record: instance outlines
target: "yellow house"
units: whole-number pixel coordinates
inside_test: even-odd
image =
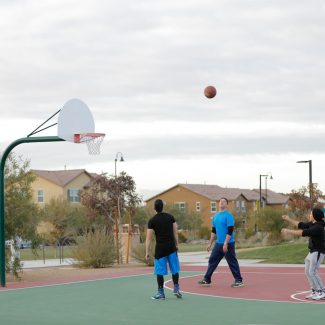
[[[83,169],[78,169],[74,170],[60,170],[56,171],[40,170],[30,170],[36,176],[36,180],[32,184],[33,195],[33,199],[37,204],[42,205],[49,203],[52,198],[66,198],[69,202],[79,204],[80,202],[80,192],[86,184],[88,184],[92,177],[92,175]]]
[[[203,225],[210,227],[211,225],[211,218],[218,210],[218,203],[222,197],[226,197],[229,202],[228,209],[235,217],[237,221],[237,227],[245,227],[247,221],[247,217],[257,211],[259,204],[259,191],[246,189],[234,188],[224,188],[217,185],[195,184],[178,184],[150,198],[145,201],[147,206],[153,206],[156,199],[159,198],[163,200],[167,205],[174,206],[178,206],[179,209],[189,212],[196,212],[200,214],[203,221]],[[264,204],[275,206],[284,206],[287,202],[289,198],[287,196],[268,190],[267,193],[267,201],[265,202],[265,193],[262,193],[262,200]]]

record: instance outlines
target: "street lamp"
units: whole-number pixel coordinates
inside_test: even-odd
[[[259,207],[261,210],[262,206],[262,177],[266,177],[266,178],[270,175],[266,174],[260,174],[259,177]]]
[[[297,163],[309,163],[309,185],[310,199],[312,203],[313,195],[313,190],[312,173],[312,160],[305,160],[301,161],[297,161]]]
[[[123,162],[125,161],[123,157],[123,154],[121,152],[117,152],[115,159],[115,177],[117,177],[117,163],[119,156],[120,158],[120,160],[118,161]]]
[[[117,205],[115,211],[115,234],[116,238],[117,256],[117,262],[119,265],[120,261],[119,240],[119,226],[120,216],[119,197],[119,190],[118,188],[117,199]],[[115,161],[115,180],[117,177],[117,163],[119,156],[120,158],[119,162],[124,162],[123,154],[121,152],[117,152],[116,154]]]
[[[269,176],[265,177],[265,199],[267,205],[267,181],[268,177]],[[269,175],[271,181],[272,179],[273,181],[273,177],[271,172],[266,173]]]
[[[267,201],[267,178],[270,177],[270,179],[273,179],[272,175],[269,171],[267,174],[260,174],[259,177],[259,210],[261,210],[262,206],[262,177],[265,177],[265,191],[266,203]],[[255,233],[257,232],[258,228],[258,226],[256,220],[255,221]]]

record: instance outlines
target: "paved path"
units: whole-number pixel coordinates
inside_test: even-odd
[[[197,266],[207,266],[210,253],[206,252],[191,252],[187,253],[180,253],[178,254],[180,262],[186,264],[186,265]],[[246,259],[244,260],[239,260],[239,264],[244,266],[245,265],[250,265],[255,264],[263,260],[251,259]],[[222,266],[227,265],[226,259],[222,259],[222,260],[219,265]]]
[[[23,269],[30,268],[55,267],[56,266],[66,266],[74,264],[74,260],[70,258],[66,258],[62,260],[58,259],[53,259],[39,260],[23,261]],[[191,252],[187,253],[179,253],[179,258],[181,263],[183,264],[195,266],[207,266],[208,263],[209,253],[205,252]],[[249,265],[256,264],[262,260],[239,260],[240,265]],[[220,266],[227,265],[226,261],[224,259],[220,262]]]
[[[57,266],[65,266],[72,265],[73,263],[73,259],[72,259],[67,258],[60,261],[60,259],[46,259],[45,261],[41,260],[34,260],[26,261],[22,261],[23,265],[23,269],[32,268],[52,267]]]
[[[210,253],[202,251],[204,252],[195,252],[179,253],[179,259],[181,263],[190,266],[207,266]],[[46,259],[45,262],[41,260],[23,261],[23,269],[30,268],[54,267],[57,266],[68,266],[73,264],[74,260],[70,258],[66,258],[62,260],[58,259]],[[263,260],[257,259],[240,259],[239,262],[240,266],[268,267],[301,267],[305,264],[269,264],[263,263],[262,264]],[[219,266],[226,266],[227,264],[226,260],[222,259]],[[320,267],[325,268],[324,264]]]

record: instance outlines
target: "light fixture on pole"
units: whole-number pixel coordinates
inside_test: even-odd
[[[265,178],[265,201],[267,205],[267,180],[269,176],[270,180],[273,180],[273,177],[271,172],[266,173],[269,175],[266,177]]]
[[[115,177],[117,177],[117,163],[119,156],[120,158],[120,160],[118,161],[123,162],[125,161],[123,157],[123,154],[121,152],[117,152],[115,159]]]
[[[262,207],[262,177],[266,177],[266,178],[270,175],[266,174],[260,174],[259,177],[259,209],[263,208]]]
[[[117,187],[117,204],[115,210],[115,234],[116,238],[117,256],[117,263],[120,264],[120,259],[119,240],[119,230],[120,212],[119,201],[120,197],[119,193],[119,189]],[[117,163],[119,156],[120,158],[119,162],[124,162],[123,154],[121,152],[117,152],[116,154],[115,161],[115,180],[117,177]]]
[[[308,163],[309,165],[309,191],[311,203],[313,200],[313,190],[312,173],[312,160],[305,160],[301,161],[297,161],[297,163]]]

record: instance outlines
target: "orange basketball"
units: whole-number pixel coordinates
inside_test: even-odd
[[[204,90],[204,95],[208,98],[214,98],[216,96],[217,92],[216,88],[213,86],[207,86]]]

